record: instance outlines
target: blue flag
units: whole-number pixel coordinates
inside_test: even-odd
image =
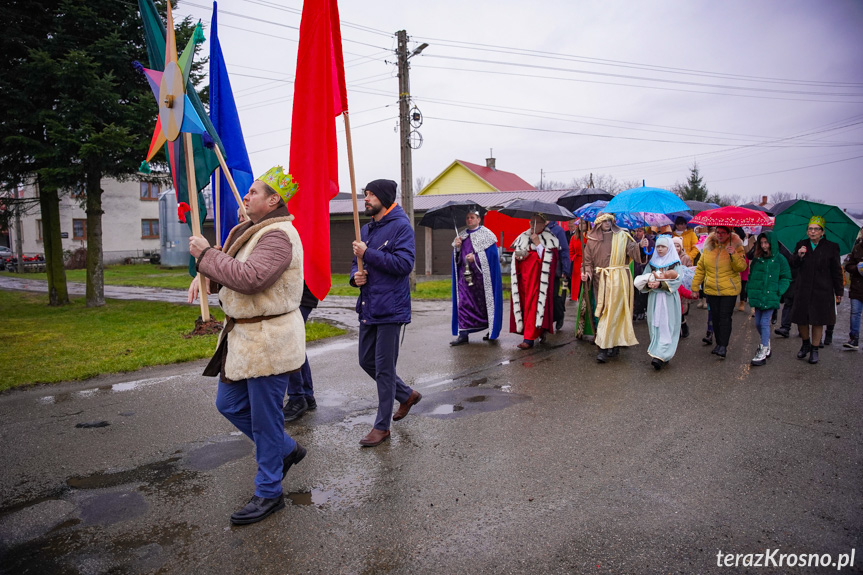
[[[225,161],[230,171],[241,197],[245,196],[254,179],[224,59],[217,34],[217,2],[214,1],[211,25],[209,71],[210,83],[210,119],[223,144],[225,152]],[[221,244],[223,244],[230,231],[238,222],[238,205],[231,190],[227,179],[224,174],[220,174],[219,197],[216,197],[216,176],[212,178],[212,186],[214,207],[218,201],[220,208]]]

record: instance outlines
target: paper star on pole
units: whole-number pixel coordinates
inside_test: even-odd
[[[195,44],[204,40],[200,22],[178,61],[176,41],[170,2],[167,3],[167,27],[164,71],[158,71],[142,67],[138,68],[147,78],[159,108],[159,114],[146,160],[149,161],[167,141],[175,142],[181,133],[192,133],[201,134],[206,133],[206,129],[184,90],[190,74]]]

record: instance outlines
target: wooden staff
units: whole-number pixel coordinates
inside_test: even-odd
[[[244,218],[249,219],[242,199],[238,191],[230,171],[226,165],[223,155],[222,155],[218,145],[214,145],[213,148],[216,154],[221,167],[228,181],[230,187],[239,206],[240,211]]]
[[[215,241],[215,248],[221,248],[221,232],[220,209],[221,200],[220,187],[220,168],[216,168],[214,173],[215,177],[215,204],[214,208],[215,210],[215,232],[216,236]]]
[[[355,237],[357,242],[361,241],[361,232],[359,220],[357,195],[352,147],[352,142],[350,125],[348,113],[346,110],[343,114],[345,125],[348,161],[350,178],[352,191],[353,213],[355,233]],[[357,257],[358,271],[363,272],[363,263],[361,257]]]
[[[186,164],[188,194],[192,220],[192,231],[194,236],[202,236],[196,185],[193,152],[193,147],[191,133],[183,133]],[[198,274],[201,314],[202,320],[207,323],[210,319],[208,300],[208,294],[206,288],[205,278],[200,274]]]

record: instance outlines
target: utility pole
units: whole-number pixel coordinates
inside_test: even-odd
[[[24,270],[23,265],[23,250],[22,246],[23,242],[23,234],[21,214],[21,203],[18,201],[21,197],[19,187],[16,183],[14,186],[15,212],[15,251],[17,258],[18,264],[16,268],[17,273],[21,274]]]
[[[401,176],[402,206],[410,221],[412,228],[415,228],[413,203],[412,180],[412,149],[410,145],[411,126],[409,117],[410,101],[409,59],[418,54],[428,45],[424,43],[408,54],[408,37],[405,30],[396,32],[398,45],[397,51],[398,61],[399,96],[399,123],[401,162]],[[416,274],[414,266],[410,274],[410,291],[416,291]]]

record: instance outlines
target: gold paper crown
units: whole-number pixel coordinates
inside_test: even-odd
[[[267,184],[276,191],[286,204],[297,193],[298,185],[293,179],[291,175],[284,173],[283,166],[275,166],[259,177],[257,179]]]
[[[813,215],[810,219],[808,224],[810,225],[814,224],[817,225],[823,229],[825,229],[826,225],[825,218],[821,216],[817,215]]]

